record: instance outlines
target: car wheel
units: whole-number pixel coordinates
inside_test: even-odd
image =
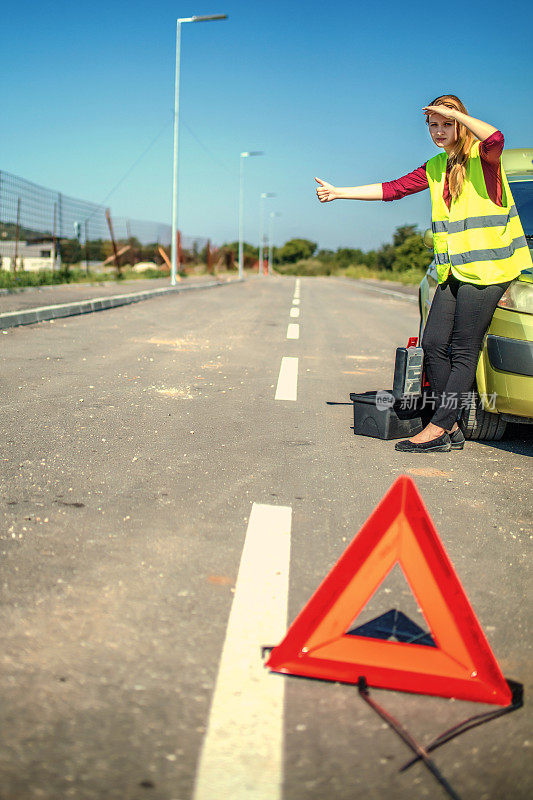
[[[478,392],[475,390],[472,394],[469,404],[464,408],[459,422],[466,439],[477,440],[500,440],[505,432],[507,423],[502,419],[500,414],[488,412],[483,408],[481,402]]]

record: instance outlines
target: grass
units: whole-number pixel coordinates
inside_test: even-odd
[[[33,271],[17,270],[15,273],[9,270],[0,269],[0,288],[7,289],[14,289],[26,287],[60,284],[71,282],[94,282],[108,279],[108,276],[98,273],[88,273],[79,269],[63,270],[55,271],[44,269]]]
[[[46,269],[34,271],[17,270],[16,274],[8,270],[0,269],[0,288],[11,290],[28,287],[36,287],[46,285],[55,285],[69,283],[88,283],[115,282],[120,283],[125,280],[136,280],[162,278],[168,278],[170,274],[169,269],[148,268],[142,271],[134,271],[131,266],[127,265],[122,269],[122,275],[119,279],[115,271],[98,272],[89,270],[80,265],[74,265],[66,269],[54,271]],[[206,264],[187,265],[181,274],[183,278],[192,275],[207,274]]]
[[[116,281],[150,279],[169,277],[169,269],[148,268],[140,272],[127,265],[122,270],[122,277],[118,278],[115,271],[98,272],[88,271],[80,265],[74,265],[67,270],[53,271],[45,269],[37,271],[29,271],[19,270],[15,273],[0,268],[0,288],[11,290],[26,287],[70,283],[93,283]],[[371,268],[363,264],[352,264],[342,269],[333,263],[327,263],[315,258],[301,260],[293,264],[274,265],[276,272],[286,275],[323,276],[329,275],[354,279],[373,279],[396,282],[406,285],[417,285],[425,273],[417,269],[402,271]],[[207,274],[206,264],[201,263],[186,265],[181,273],[182,277],[198,276]],[[245,270],[250,274],[255,274],[257,270]],[[237,274],[234,269],[230,274]]]
[[[400,283],[406,285],[418,285],[424,276],[425,272],[415,268],[406,271],[392,270],[381,270],[368,268],[364,265],[353,265],[344,270],[340,270],[335,274],[354,279],[365,278],[370,278],[385,281],[391,281]]]
[[[301,260],[293,264],[275,265],[275,269],[280,273],[286,275],[325,276],[329,275],[354,279],[373,279],[396,282],[406,285],[417,285],[423,278],[426,270],[412,269],[403,271],[397,270],[383,270],[369,267],[364,264],[353,264],[343,268],[331,263],[324,262],[319,259],[313,258]]]

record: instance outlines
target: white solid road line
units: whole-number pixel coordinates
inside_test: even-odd
[[[286,400],[297,401],[298,366],[298,357],[282,357],[275,397],[276,400]]]
[[[411,302],[418,303],[418,296],[405,293],[385,288],[376,287],[365,283],[363,288],[370,291],[374,291],[378,293],[384,294]]]
[[[299,323],[289,323],[288,325],[286,339],[299,339]]]
[[[296,318],[299,317],[300,313],[300,309],[296,307],[292,307],[290,310],[290,315],[292,318]]]
[[[286,633],[290,553],[291,507],[253,504],[251,512],[239,572],[208,723],[196,777],[194,800],[282,800],[284,679],[269,673],[263,665],[260,649],[262,645],[278,644]]]

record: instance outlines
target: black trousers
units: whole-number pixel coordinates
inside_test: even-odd
[[[447,430],[451,428],[468,402],[468,394],[473,387],[481,343],[499,301],[511,282],[486,285],[480,285],[462,282],[450,274],[446,281],[438,285],[428,317],[422,339],[425,369],[436,403],[431,422]]]

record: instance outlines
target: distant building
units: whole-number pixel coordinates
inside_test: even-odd
[[[43,269],[56,269],[60,267],[60,256],[58,251],[54,254],[54,245],[53,241],[46,241],[38,243],[32,243],[19,241],[17,247],[15,241],[0,241],[0,268],[10,272],[14,269],[15,251],[17,252],[17,261],[16,270],[36,271]]]

